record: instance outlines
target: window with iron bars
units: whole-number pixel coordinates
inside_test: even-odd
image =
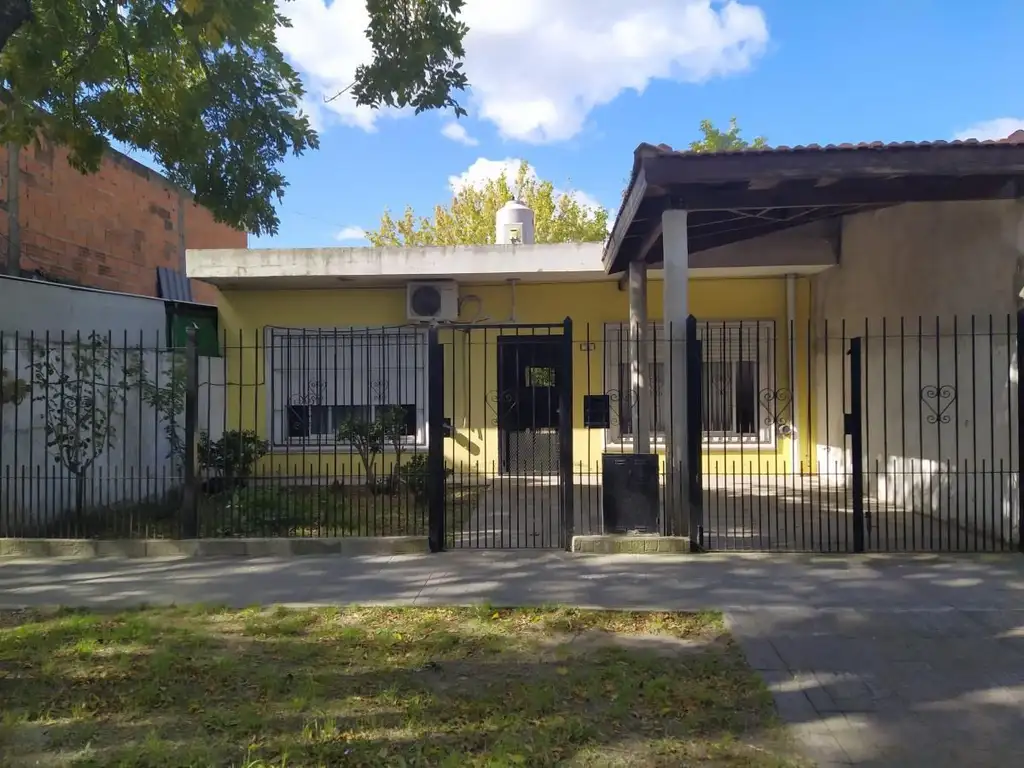
[[[768,412],[767,393],[774,391],[775,355],[775,323],[771,321],[698,321],[698,338],[702,344],[702,420],[705,443],[735,445],[746,444],[769,445],[774,443],[775,435]],[[627,324],[610,324],[605,327],[606,390],[611,394],[612,418],[606,439],[609,444],[630,444],[633,439],[633,385],[631,380],[629,330]],[[669,424],[670,410],[667,400],[667,372],[670,356],[683,353],[682,349],[669,349],[667,333],[662,323],[649,323],[647,335],[647,380],[651,389],[651,416],[653,435],[656,444],[664,444]]]
[[[423,331],[407,328],[345,329],[270,329],[268,339],[271,379],[270,403],[272,416],[271,431],[274,445],[338,444],[336,436],[341,425],[348,420],[372,421],[378,418],[383,409],[397,407],[404,411],[406,442],[410,445],[426,445],[426,337]]]

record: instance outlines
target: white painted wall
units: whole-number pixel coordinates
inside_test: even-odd
[[[815,338],[812,349],[815,384],[811,394],[816,420],[818,462],[832,482],[840,484],[849,480],[850,458],[841,417],[849,402],[848,343],[852,336],[863,335],[863,375],[865,422],[865,460],[872,503],[922,512],[931,519],[920,523],[926,536],[956,537],[952,522],[1009,542],[1019,516],[1017,497],[1016,320],[1024,258],[1024,202],[911,204],[845,218],[839,266],[811,279]]]
[[[39,347],[66,351],[69,359],[73,345],[95,331],[115,348],[114,361],[125,359],[124,349],[144,349],[142,358],[151,379],[160,371],[162,382],[172,355],[165,349],[166,319],[164,303],[158,299],[84,289],[13,278],[0,278],[0,337],[3,367],[23,380],[33,381],[33,362],[39,360]],[[0,535],[36,524],[55,521],[74,508],[75,486],[71,473],[57,460],[46,435],[45,393],[40,387],[19,405],[5,405],[0,413]],[[112,447],[97,458],[88,474],[86,506],[103,506],[156,497],[175,487],[177,479],[163,425],[155,411],[141,400],[137,389],[131,389],[112,419],[116,432]],[[209,424],[215,439],[222,430],[224,407],[224,368],[221,359],[200,358],[200,421]],[[122,377],[115,367],[108,378],[114,384]]]

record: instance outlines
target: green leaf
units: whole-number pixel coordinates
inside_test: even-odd
[[[765,137],[756,137],[751,143],[741,137],[737,118],[732,117],[729,122],[729,128],[724,132],[716,128],[710,120],[702,120],[700,124],[701,139],[691,142],[688,151],[700,153],[706,153],[732,151],[747,149],[764,149],[768,146]]]
[[[273,0],[30,0],[10,0],[0,18],[0,141],[26,146],[41,140],[66,145],[71,165],[84,173],[95,172],[112,139],[152,154],[171,180],[190,191],[220,221],[256,235],[277,233],[279,221],[275,208],[288,186],[278,167],[287,156],[319,147],[318,136],[299,107],[305,91],[298,74],[285,60],[276,42],[276,28],[289,24]],[[412,106],[416,112],[443,107],[466,114],[452,95],[468,86],[460,65],[466,28],[458,19],[463,0],[367,0],[373,60],[359,69],[348,97],[368,106]]]

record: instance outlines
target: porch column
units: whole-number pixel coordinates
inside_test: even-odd
[[[632,419],[632,428],[635,454],[647,454],[651,452],[651,384],[648,380],[649,369],[647,344],[648,340],[647,283],[647,266],[645,261],[634,261],[629,263],[628,280],[629,320],[629,360]]]
[[[667,417],[665,510],[665,517],[670,523],[670,531],[676,535],[689,536],[688,492],[688,471],[686,351],[686,322],[689,315],[688,294],[689,271],[688,260],[687,215],[686,210],[666,210],[662,216],[663,238],[663,309],[665,326],[665,358],[668,362],[665,387],[667,401],[662,406]]]

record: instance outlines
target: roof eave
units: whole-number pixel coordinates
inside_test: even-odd
[[[623,243],[632,224],[638,208],[646,196],[648,188],[646,169],[646,159],[638,156],[634,173],[616,217],[610,237],[604,249],[602,260],[605,271],[610,274],[621,270],[616,268]]]

